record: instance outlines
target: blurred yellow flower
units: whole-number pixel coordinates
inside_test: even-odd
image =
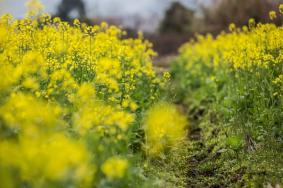
[[[283,4],[280,4],[279,6],[279,10],[282,15],[283,13]]]
[[[112,179],[119,178],[123,178],[125,175],[129,165],[127,160],[119,157],[111,157],[104,162],[101,167],[102,172],[109,178]]]
[[[270,19],[272,20],[276,19],[277,16],[275,11],[270,11],[269,14]]]
[[[153,156],[157,156],[163,153],[165,149],[167,149],[171,147],[175,147],[179,144],[185,140],[187,133],[188,127],[188,123],[186,118],[174,105],[169,103],[162,102],[158,103],[148,110],[145,118],[144,123],[145,136],[146,142],[145,149],[148,155]]]
[[[26,2],[26,6],[28,10],[27,12],[27,16],[29,17],[36,16],[40,14],[44,8],[44,7],[40,1],[41,0],[29,0]]]

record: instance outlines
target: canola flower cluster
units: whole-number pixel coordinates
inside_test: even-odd
[[[245,26],[241,29],[232,24],[229,27],[232,33],[225,33],[221,34],[215,39],[210,35],[205,36],[197,35],[197,41],[185,44],[180,50],[181,56],[187,59],[186,68],[189,69],[200,61],[205,63],[205,66],[210,67],[218,68],[218,66],[228,66],[235,70],[237,69],[254,71],[255,67],[268,68],[271,66],[280,63],[282,60],[282,52],[278,54],[274,54],[282,45],[282,28],[272,24],[259,24],[249,27]],[[250,19],[251,25],[255,20]]]
[[[145,138],[146,142],[145,149],[149,156],[157,156],[165,152],[167,148],[178,147],[183,144],[187,135],[188,123],[186,118],[174,105],[165,102],[161,102],[156,104],[148,110],[144,120],[144,128],[146,137]]]
[[[155,53],[151,48],[151,44],[140,37],[136,39],[122,39],[125,33],[119,28],[102,23],[101,25],[89,26],[75,19],[72,25],[46,14],[39,14],[38,9],[39,4],[31,3],[31,9],[27,17],[21,20],[14,19],[9,15],[5,15],[0,18],[0,73],[1,77],[0,86],[0,178],[1,186],[6,188],[21,187],[140,187],[147,183],[138,179],[141,175],[137,165],[132,165],[136,159],[129,147],[131,141],[137,133],[134,132],[141,123],[141,114],[160,98],[161,92],[170,76],[167,72],[162,76],[157,76],[153,70],[151,60]],[[149,137],[154,140],[146,147],[155,147],[159,132],[152,132],[156,122],[161,130],[164,122],[170,120],[173,124],[165,130],[170,132],[177,123],[171,118],[158,122],[162,113],[155,108],[154,117],[149,118]],[[182,136],[184,120],[180,116],[180,133],[173,134],[169,141],[173,142],[178,136]],[[178,115],[173,106],[166,105],[166,114],[170,117]],[[165,137],[166,133],[162,133],[161,138]]]
[[[283,29],[282,25],[276,25],[272,23],[256,23],[254,19],[250,19],[248,26],[238,27],[232,23],[229,27],[230,32],[223,32],[216,37],[209,34],[205,36],[199,35],[193,40],[183,45],[180,49],[180,54],[172,68],[172,76],[175,80],[179,90],[178,97],[193,110],[203,105],[212,105],[224,120],[223,124],[228,124],[245,134],[251,135],[255,140],[263,142],[273,138],[277,141],[283,140],[282,134],[283,84],[282,77],[283,79]],[[269,15],[272,21],[283,14],[283,5],[279,5],[279,11],[271,11]]]

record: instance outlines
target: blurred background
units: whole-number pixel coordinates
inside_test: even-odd
[[[270,22],[269,15],[269,10],[276,10],[278,6],[283,0],[137,0],[139,1],[131,0],[41,0],[46,12],[48,12],[53,16],[59,16],[63,20],[71,22],[72,19],[77,18],[89,24],[98,24],[105,21],[111,24],[120,26],[127,31],[129,37],[136,37],[138,31],[143,31],[145,38],[150,40],[154,45],[154,49],[163,57],[174,55],[177,51],[181,44],[187,41],[198,33],[202,34],[209,33],[215,35],[224,30],[227,30],[229,24],[232,22],[238,26],[247,25],[249,18],[253,18],[258,22]],[[26,0],[0,0],[0,14],[10,13],[16,18],[24,18],[26,11]],[[277,18],[273,21],[278,24],[282,23],[282,18]]]

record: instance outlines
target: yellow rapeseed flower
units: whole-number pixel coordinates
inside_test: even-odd
[[[127,160],[119,157],[111,157],[104,162],[101,167],[102,172],[109,178],[112,179],[119,178],[123,178],[125,175],[129,165]]]
[[[152,101],[147,99],[156,99],[164,81],[155,74],[152,65],[152,58],[155,54],[150,43],[141,38],[135,39],[123,39],[124,32],[116,26],[109,26],[106,22],[100,25],[90,26],[77,20],[71,25],[57,17],[53,18],[47,14],[41,14],[43,8],[39,0],[29,0],[27,4],[30,13],[24,18],[18,21],[9,15],[5,15],[0,18],[0,123],[1,127],[0,142],[0,179],[3,186],[17,187],[19,185],[26,185],[30,187],[90,187],[103,180],[103,176],[94,182],[95,168],[101,166],[101,159],[96,160],[96,156],[110,156],[110,153],[127,153],[129,131],[129,127],[135,123],[136,110],[141,108],[141,111],[151,105]],[[115,158],[106,160],[103,168],[108,178],[123,178],[129,166],[127,159]],[[116,143],[105,146],[106,141],[110,143]],[[99,152],[91,147],[99,147]],[[115,170],[110,172],[113,165]]]
[[[146,142],[145,148],[148,155],[155,156],[161,154],[167,148],[174,147],[176,146],[185,140],[187,134],[188,124],[186,117],[182,114],[180,112],[174,105],[169,103],[161,102],[149,109],[146,115],[144,122],[144,126]]]
[[[276,19],[277,16],[275,11],[270,11],[269,14],[269,18],[272,20]]]

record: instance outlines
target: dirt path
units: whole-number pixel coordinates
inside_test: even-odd
[[[169,71],[170,65],[176,56],[175,54],[170,54],[172,55],[161,56],[157,56],[159,57],[154,58],[153,62],[155,71],[158,73],[162,73],[166,71]]]
[[[190,122],[190,129],[188,137],[190,141],[190,147],[187,149],[190,150],[189,155],[190,156],[187,156],[188,161],[187,162],[188,166],[187,167],[187,187],[197,187],[201,186],[197,181],[193,181],[198,179],[197,176],[199,176],[201,172],[199,171],[198,167],[201,163],[202,161],[206,160],[207,156],[202,153],[204,153],[202,149],[205,147],[201,136],[201,128],[199,127],[199,123],[202,116],[203,111],[199,110],[193,114],[191,119]],[[170,65],[176,56],[177,55],[174,54],[170,55],[158,57],[154,60],[154,68],[157,73],[161,74],[166,71],[170,71]],[[178,104],[179,108],[184,112],[186,112],[186,107],[182,104]],[[209,177],[209,172],[206,173],[208,174],[201,174],[204,175],[208,175]]]
[[[213,182],[208,184],[207,185],[208,181],[202,181],[212,178],[215,174],[213,165],[207,165],[208,169],[202,168],[210,161],[215,161],[221,154],[215,153],[217,154],[212,154],[213,147],[206,145],[204,138],[202,136],[202,130],[199,125],[203,117],[205,110],[200,108],[195,110],[194,112],[190,112],[190,129],[188,137],[189,141],[188,153],[187,160],[187,175],[186,180],[188,188],[195,187],[226,187]],[[161,74],[166,71],[170,71],[170,65],[176,56],[177,55],[172,55],[162,56],[154,59],[154,68],[157,73]],[[183,104],[178,104],[179,108],[186,113],[187,109]]]

